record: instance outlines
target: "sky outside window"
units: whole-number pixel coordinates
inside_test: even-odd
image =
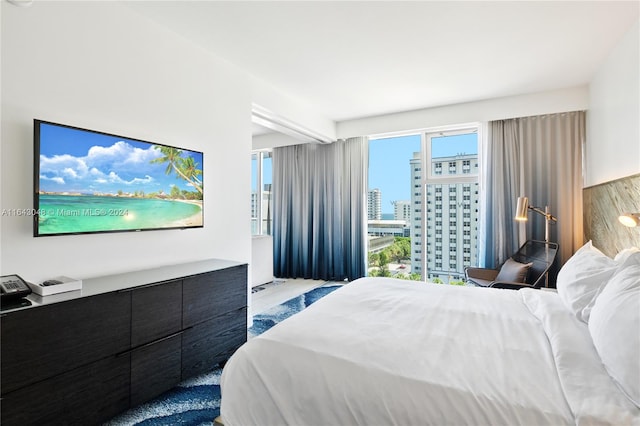
[[[369,189],[377,188],[381,190],[382,196],[382,214],[393,214],[392,201],[405,200],[410,201],[412,188],[411,173],[409,162],[413,157],[413,152],[421,152],[421,139],[420,134],[404,136],[369,140],[369,162],[368,185]],[[477,132],[467,134],[432,138],[432,154],[433,158],[452,156],[458,154],[478,154]]]
[[[263,185],[272,185],[272,162],[271,153],[266,153],[264,159],[262,163]],[[257,187],[257,168],[258,154],[253,152],[252,157],[251,165],[252,179],[251,186],[252,192],[257,192],[258,188]]]

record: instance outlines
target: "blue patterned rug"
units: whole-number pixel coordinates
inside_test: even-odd
[[[129,410],[104,424],[111,426],[128,426],[135,425],[146,426],[185,425],[190,426],[205,425],[210,426],[219,414],[220,401],[221,397],[219,384],[222,370],[218,368],[213,371],[185,381],[153,400]],[[283,320],[307,307],[316,301],[340,287],[342,285],[323,285],[253,317],[253,325],[249,329],[249,338],[259,335]]]

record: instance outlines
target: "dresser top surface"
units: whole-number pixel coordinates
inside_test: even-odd
[[[147,285],[159,283],[229,268],[245,265],[247,263],[220,259],[207,259],[198,261],[163,266],[84,279],[82,281],[82,289],[44,296],[33,293],[25,298],[29,304],[23,306],[19,304],[3,306],[2,314],[49,304],[55,303],[117,291],[121,291]]]

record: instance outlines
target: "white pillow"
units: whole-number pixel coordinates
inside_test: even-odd
[[[640,252],[640,248],[635,247],[631,247],[631,248],[624,249],[619,252],[615,257],[614,260],[619,264],[625,261],[631,254],[635,253]]]
[[[575,314],[577,318],[584,322],[588,321],[589,315],[596,298],[604,286],[614,273],[618,265],[614,260],[606,256],[589,241],[574,254],[563,266],[558,274],[556,284],[558,294],[566,307]]]
[[[607,371],[625,395],[636,405],[640,408],[640,252],[629,256],[604,288],[598,297],[591,312],[588,327],[595,347]]]

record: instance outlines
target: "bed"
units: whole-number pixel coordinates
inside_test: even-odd
[[[364,278],[351,282],[242,346],[226,364],[221,379],[221,417],[225,426],[248,425],[570,425],[640,425],[640,280],[640,251],[628,250],[616,260],[603,255],[589,242],[568,261],[558,276],[558,292],[531,289],[511,290],[419,283],[389,278]]]

